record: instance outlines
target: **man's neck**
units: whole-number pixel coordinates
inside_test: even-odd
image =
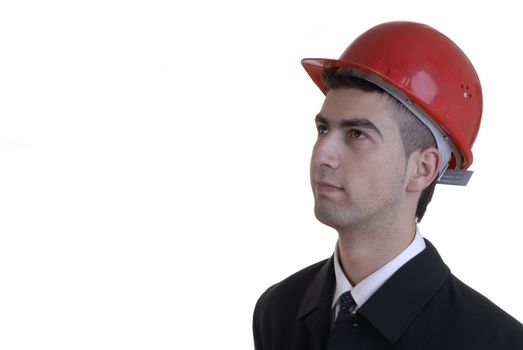
[[[380,229],[375,227],[371,230],[367,227],[359,230],[355,228],[343,231],[339,230],[338,251],[340,262],[346,276],[353,286],[357,285],[361,281],[397,256],[408,247],[414,238],[416,230],[415,222],[413,222],[402,227],[388,227]]]

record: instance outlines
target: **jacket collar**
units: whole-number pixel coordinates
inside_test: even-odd
[[[315,276],[304,295],[297,314],[297,320],[305,317],[317,309],[321,304],[326,302],[330,305],[335,284],[334,267],[334,256],[331,256],[331,258],[325,261]]]
[[[370,322],[389,342],[394,343],[398,340],[421,310],[449,277],[450,271],[443,261],[435,248],[429,241],[425,240],[426,248],[399,269],[358,309],[358,313]],[[335,284],[333,256],[325,262],[316,275],[307,290],[298,310],[297,319],[305,318],[311,329],[325,326],[324,322],[330,323],[330,310]]]
[[[450,271],[441,258],[433,245],[425,239],[426,248],[400,268],[397,272],[390,277],[358,311],[366,319],[391,343],[395,343],[406,330],[417,315],[444,283],[450,275]]]
[[[330,307],[332,296],[334,292],[335,282],[333,260],[333,256],[323,263],[310,284],[303,298],[297,313],[297,320],[303,320],[307,325],[310,331],[315,350],[324,349],[327,341],[330,329],[331,317]]]

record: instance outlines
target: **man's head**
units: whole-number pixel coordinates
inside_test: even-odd
[[[394,220],[404,216],[421,219],[432,194],[439,163],[439,157],[432,134],[413,114],[381,89],[363,80],[351,77],[340,70],[325,70],[324,80],[330,89],[321,110],[316,119],[318,131],[318,139],[314,148],[311,163],[311,179],[316,202],[315,213],[319,220],[332,227],[339,228],[370,222]],[[418,202],[419,195],[425,188],[423,199]]]
[[[390,162],[401,164],[405,171],[403,184],[405,197],[414,209],[401,212],[413,212],[412,219],[421,220],[434,189],[435,179],[439,176],[438,182],[457,185],[465,185],[471,173],[466,171],[473,161],[471,149],[478,132],[482,113],[482,90],[477,73],[466,55],[447,37],[438,31],[426,25],[412,22],[391,22],[378,25],[368,30],[355,39],[338,59],[311,58],[303,59],[302,64],[309,75],[326,97],[320,116],[319,121],[326,120],[334,125],[341,124],[328,119],[344,118],[336,113],[357,113],[354,102],[356,92],[365,97],[370,106],[365,107],[369,118],[385,113],[398,129],[398,145],[389,144],[391,137],[382,137],[384,147],[401,147],[403,159],[388,155]],[[345,167],[342,172],[349,177],[360,177],[372,163],[378,173],[369,172],[361,181],[368,193],[362,200],[374,200],[372,196],[378,181],[387,182],[386,175],[402,175],[385,163],[378,166],[375,157],[356,164],[351,157],[355,155],[349,151],[344,163],[352,165],[351,169],[365,166],[358,172]],[[312,181],[321,176],[321,154],[332,145],[333,135],[321,132],[314,150],[311,168]],[[323,193],[321,204],[327,204],[332,194]],[[357,193],[347,193],[355,205]],[[376,155],[384,151],[376,142]],[[421,198],[411,195],[416,192],[422,193]],[[321,213],[321,208],[316,204],[316,214]],[[315,196],[318,201],[320,191],[315,191]],[[338,142],[338,150],[345,149]],[[329,117],[327,111],[335,113]],[[321,186],[318,190],[330,188]],[[402,182],[397,178],[395,184]],[[372,107],[381,109],[372,111]]]
[[[406,160],[411,156],[414,151],[420,150],[424,150],[430,147],[437,147],[434,137],[429,129],[410,111],[401,103],[378,86],[359,78],[350,76],[345,69],[338,68],[336,69],[325,69],[323,76],[326,83],[329,89],[352,88],[367,92],[376,92],[387,96],[390,106],[390,117],[399,125],[401,140]],[[422,219],[428,204],[431,201],[436,183],[435,179],[421,194],[417,207],[415,216],[418,222]]]

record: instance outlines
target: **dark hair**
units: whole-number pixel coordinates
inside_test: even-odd
[[[343,68],[325,68],[323,72],[323,79],[325,83],[330,89],[347,88],[352,88],[367,92],[376,92],[388,95],[392,108],[391,117],[397,122],[400,128],[400,134],[405,154],[406,160],[415,150],[422,150],[431,147],[436,147],[436,142],[430,130],[408,109],[400,102],[378,86],[372,83],[360,78],[352,76]],[[422,191],[418,202],[415,215],[417,222],[420,222],[425,213],[426,209],[432,198],[437,180],[437,179]]]

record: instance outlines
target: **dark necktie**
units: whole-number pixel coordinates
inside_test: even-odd
[[[356,304],[350,292],[350,291],[344,293],[340,296],[339,303],[340,308],[333,328],[332,328],[326,348],[327,350],[348,349],[351,341],[351,334],[357,326],[356,319],[357,316],[351,312],[351,308],[355,306]]]
[[[356,304],[352,296],[350,291],[347,291],[340,296],[339,301],[340,303],[339,314],[346,314],[344,315],[350,314],[350,309]]]

